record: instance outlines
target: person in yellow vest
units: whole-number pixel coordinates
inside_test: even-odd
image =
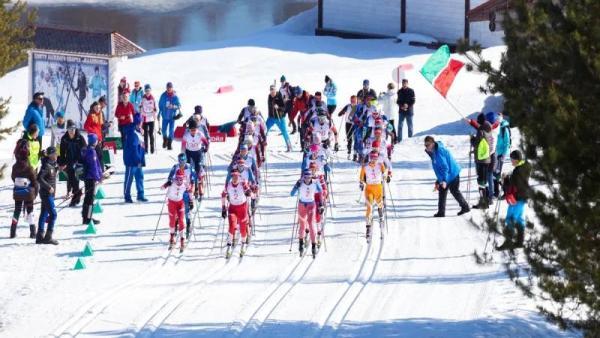
[[[23,139],[27,140],[29,144],[29,151],[28,160],[32,168],[37,172],[39,166],[40,160],[40,143],[38,139],[39,131],[37,124],[30,124],[27,130],[23,135]]]
[[[472,207],[476,209],[488,209],[490,202],[488,198],[488,192],[487,188],[488,182],[487,178],[489,166],[491,161],[491,155],[492,151],[490,145],[493,144],[492,126],[488,121],[484,121],[479,127],[476,134],[471,141],[474,151],[478,185],[480,198],[478,204]]]
[[[391,171],[386,171],[385,165],[378,161],[379,157],[379,151],[375,150],[369,153],[369,161],[361,167],[359,179],[360,179],[360,189],[364,191],[366,204],[366,234],[367,242],[370,242],[371,236],[372,216],[372,208],[373,204],[377,204],[379,218],[380,228],[383,228],[384,220],[383,184],[384,180],[389,183],[391,179]]]

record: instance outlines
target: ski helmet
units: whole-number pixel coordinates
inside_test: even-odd
[[[379,148],[381,144],[380,141],[375,140],[375,141],[372,142],[372,148],[376,149],[380,149]]]
[[[185,163],[187,161],[187,157],[185,153],[180,153],[178,156],[178,162],[183,163]]]
[[[309,170],[304,170],[302,176],[305,180],[307,178],[312,178],[312,172]]]

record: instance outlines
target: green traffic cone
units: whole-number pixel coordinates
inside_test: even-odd
[[[86,268],[86,266],[83,260],[84,259],[78,258],[74,267],[73,270],[82,270]]]
[[[91,244],[88,242],[87,242],[82,252],[82,256],[85,257],[93,256],[93,250]]]
[[[91,221],[90,221],[87,228],[86,227],[85,234],[96,234],[96,228],[93,222]]]
[[[94,205],[93,208],[92,213],[95,214],[99,214],[103,212],[103,209],[98,200]]]
[[[95,199],[100,200],[105,199],[106,196],[104,191],[101,185],[97,189],[95,196]]]

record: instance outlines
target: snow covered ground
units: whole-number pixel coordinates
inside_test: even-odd
[[[38,246],[26,237],[26,225],[20,225],[17,240],[7,239],[12,203],[10,181],[0,182],[0,337],[60,336],[321,337],[573,337],[573,332],[561,332],[537,314],[534,304],[518,291],[505,274],[502,264],[476,265],[471,252],[485,243],[486,234],[470,225],[468,217],[432,218],[437,206],[437,194],[432,191],[434,176],[422,145],[423,135],[430,134],[443,141],[463,166],[462,177],[467,177],[468,126],[415,70],[407,74],[417,96],[415,111],[415,137],[397,146],[393,160],[395,171],[391,187],[395,208],[389,205],[390,223],[384,242],[377,235],[369,248],[364,238],[364,206],[358,203],[357,166],[341,157],[334,164],[333,189],[335,204],[327,224],[327,250],[322,249],[317,258],[298,258],[295,242],[290,254],[289,250],[295,199],[288,195],[298,175],[300,152],[286,153],[277,131],[270,132],[268,151],[268,186],[260,202],[256,236],[243,260],[224,261],[221,245],[219,196],[228,160],[235,145],[233,140],[211,146],[213,173],[210,197],[202,203],[193,241],[182,256],[167,253],[167,215],[161,217],[156,241],[151,240],[165,198],[160,188],[177,153],[162,151],[147,158],[145,188],[149,203],[124,206],[122,194],[123,166],[119,153],[116,174],[103,185],[107,195],[97,235],[84,235],[79,209],[61,209],[56,232],[60,246]],[[315,16],[312,11],[291,19],[288,23],[248,38],[158,51],[126,62],[121,69],[128,78],[151,83],[157,92],[168,81],[173,81],[187,113],[200,102],[213,124],[233,120],[248,98],[255,97],[260,109],[266,110],[267,86],[284,73],[289,81],[313,92],[322,89],[325,73],[337,81],[339,106],[360,88],[363,78],[370,78],[372,87],[381,91],[390,80],[393,67],[410,62],[418,69],[432,52],[385,40],[349,40],[310,36]],[[462,71],[448,97],[466,115],[498,105],[498,97],[484,97],[476,88],[485,80],[481,75]],[[0,96],[14,96],[8,122],[19,120],[29,100],[26,96],[26,70],[20,69],[0,79]],[[88,240],[96,251],[93,257],[86,258],[87,270],[72,271],[75,261]],[[9,161],[15,137],[0,144],[1,160]],[[219,96],[214,93],[218,85],[234,84],[235,92]],[[503,48],[486,49],[485,55],[497,61]],[[450,197],[447,215],[454,215],[459,208]],[[466,193],[466,179],[461,188]],[[58,196],[66,189],[62,184]]]

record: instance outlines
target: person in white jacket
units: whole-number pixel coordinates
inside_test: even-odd
[[[395,108],[397,97],[395,90],[395,86],[394,83],[389,83],[387,86],[387,91],[379,93],[378,102],[382,107],[382,111],[384,115],[387,119],[392,127],[392,133],[396,136],[395,124],[394,119],[395,112]],[[398,139],[395,136],[394,139]]]

